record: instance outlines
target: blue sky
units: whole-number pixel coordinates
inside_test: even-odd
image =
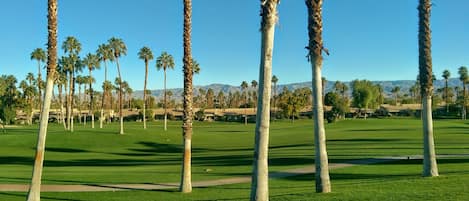
[[[329,80],[339,80],[346,81],[354,79],[385,80],[415,80],[418,70],[417,23],[417,0],[357,0],[353,1],[337,0],[329,0],[324,2],[324,43],[332,55],[325,57],[323,75]],[[143,88],[144,64],[137,56],[138,50],[144,46],[149,46],[157,57],[164,50],[174,56],[176,65],[173,71],[168,72],[168,88],[182,87],[182,0],[83,0],[79,1],[59,0],[59,40],[60,44],[68,36],[75,36],[82,44],[82,55],[95,51],[98,45],[105,42],[113,36],[122,38],[128,47],[128,54],[120,59],[123,71],[123,78],[136,90]],[[199,85],[218,83],[238,85],[244,80],[250,81],[258,78],[260,46],[259,18],[259,1],[253,0],[193,0],[193,55],[200,64],[202,69],[201,74],[195,77],[194,84]],[[39,46],[45,48],[47,34],[46,29],[46,0],[16,0],[2,2],[0,9],[0,23],[3,27],[0,33],[0,74],[13,74],[21,80],[25,78],[27,72],[37,73],[36,62],[29,60],[31,51]],[[434,0],[432,18],[433,40],[433,63],[435,73],[439,78],[443,69],[449,69],[455,77],[458,67],[462,65],[469,66],[469,0]],[[302,0],[283,0],[279,6],[279,23],[276,30],[273,69],[273,73],[278,76],[281,84],[311,80],[311,69],[306,59],[307,32],[306,27],[306,8]],[[153,61],[150,66],[149,89],[158,89],[163,87],[163,72],[158,72]],[[94,72],[100,87],[104,74],[104,69]],[[116,77],[115,65],[111,63],[109,77]]]

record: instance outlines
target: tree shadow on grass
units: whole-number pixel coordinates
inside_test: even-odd
[[[125,166],[141,166],[152,165],[171,164],[175,164],[176,161],[181,161],[178,159],[160,159],[156,160],[134,159],[78,159],[74,160],[44,160],[44,167],[71,167],[94,166],[109,167],[116,166],[114,167]],[[33,157],[13,157],[0,157],[0,164],[17,165],[29,165],[27,166],[33,165]]]
[[[41,199],[43,200],[47,200],[64,201],[84,201],[82,200],[75,199],[61,198],[51,197],[47,196],[41,195]],[[4,192],[0,192],[0,195],[16,197],[26,198],[26,193],[14,193]]]
[[[408,159],[406,160],[398,160],[390,161],[382,163],[380,164],[391,165],[412,165],[423,164],[423,159]],[[437,164],[460,164],[465,163],[469,164],[469,158],[438,158],[437,156]],[[371,164],[374,165],[381,165],[379,164]]]
[[[350,129],[346,131],[355,132],[388,132],[405,131],[416,131],[419,129],[411,128],[381,128],[369,129],[363,128],[365,129]]]
[[[351,139],[327,139],[327,142],[393,142],[404,141],[404,139],[379,139],[361,138],[355,138]]]
[[[81,153],[90,152],[88,151],[83,149],[67,148],[48,147],[45,148],[46,152],[51,151],[49,152],[54,152],[71,153]],[[35,148],[34,149],[35,151]]]
[[[251,132],[250,131],[242,130],[213,130],[209,131],[206,132],[210,133],[243,133],[247,134]]]

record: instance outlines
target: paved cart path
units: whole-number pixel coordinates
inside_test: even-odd
[[[152,190],[175,189],[179,187],[179,183],[163,183],[159,184],[76,184],[72,185],[66,184],[44,184],[40,187],[42,192],[90,192],[113,191],[140,190]],[[395,156],[357,160],[353,160],[341,163],[329,163],[329,169],[334,169],[343,168],[360,165],[364,165],[382,163],[400,160],[420,159],[423,157],[418,155],[411,156]],[[248,183],[252,180],[250,176],[243,176],[241,177],[237,177],[203,181],[198,181],[192,182],[193,187],[205,187],[243,183]],[[269,173],[270,178],[281,178],[314,173],[315,169],[314,165],[310,165],[302,168],[291,169],[282,171]],[[29,188],[29,184],[0,184],[0,191],[13,192],[27,192]],[[438,155],[439,158],[469,157],[469,154],[461,154],[459,155]]]

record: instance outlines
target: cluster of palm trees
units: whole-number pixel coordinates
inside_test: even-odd
[[[81,43],[74,37],[68,36],[62,45],[65,55],[59,59],[54,80],[58,90],[58,100],[61,110],[61,114],[64,114],[63,109],[63,104],[66,103],[66,117],[62,116],[60,119],[63,123],[65,129],[73,132],[74,128],[74,117],[73,108],[78,104],[79,114],[79,121],[81,121],[81,86],[88,85],[88,89],[83,90],[89,95],[88,108],[91,119],[91,127],[94,128],[95,116],[94,114],[96,102],[94,99],[96,94],[93,89],[93,83],[97,82],[93,75],[93,71],[99,69],[103,62],[105,69],[101,105],[100,128],[103,128],[103,123],[107,117],[103,114],[105,109],[112,105],[113,89],[116,89],[119,101],[119,114],[121,125],[120,134],[124,133],[123,129],[122,112],[124,102],[123,98],[127,93],[130,101],[133,90],[126,81],[122,80],[120,71],[119,58],[127,53],[126,46],[122,39],[114,38],[109,39],[108,43],[99,45],[96,54],[88,53],[82,60],[79,55],[81,51]],[[38,75],[36,79],[32,73],[28,74],[29,86],[36,85],[38,94],[36,97],[40,109],[42,101],[41,100],[44,84],[41,77],[41,64],[46,60],[47,52],[41,48],[37,48],[31,54],[31,59],[38,61]],[[165,120],[164,127],[166,131],[167,117],[167,96],[169,95],[166,89],[166,71],[175,67],[173,56],[164,51],[156,60],[156,70],[164,70],[164,91]],[[148,69],[149,62],[154,59],[151,49],[145,46],[138,53],[138,57],[145,61],[145,74],[144,91],[147,91]],[[107,63],[108,61],[116,63],[118,74],[114,84],[108,80],[108,72]],[[143,104],[143,126],[146,130],[146,113],[147,93],[144,93]],[[200,73],[200,65],[193,59],[195,73]],[[79,93],[75,97],[75,85],[78,85]],[[63,100],[62,95],[63,90],[65,90],[67,100]],[[88,75],[79,75],[84,70],[88,70]],[[35,90],[28,89],[31,95]],[[23,84],[24,92],[27,86]],[[77,102],[73,99],[78,96]],[[86,116],[84,122],[86,125]],[[30,120],[33,113],[31,112]]]
[[[257,116],[255,132],[255,143],[251,195],[251,200],[268,200],[268,149],[270,118],[270,109],[272,74],[272,61],[275,26],[277,19],[277,6],[280,0],[261,0],[261,57],[259,79],[259,92]],[[322,192],[326,193],[331,191],[323,116],[323,80],[321,76],[322,60],[322,51],[329,52],[323,47],[322,32],[322,0],[305,0],[308,12],[308,27],[309,43],[307,47],[308,51],[308,58],[312,65],[314,126],[316,177],[316,192]],[[424,150],[424,176],[438,176],[438,171],[436,165],[434,145],[433,141],[431,105],[432,89],[432,74],[430,18],[431,0],[419,0],[419,72],[423,110]],[[48,35],[47,76],[44,100],[42,109],[36,154],[28,200],[40,200],[40,188],[48,119],[53,88],[57,65],[57,0],[48,0]],[[180,192],[192,192],[191,176],[192,104],[192,88],[193,70],[191,48],[191,28],[192,6],[191,0],[183,0],[184,6],[183,46],[184,48],[183,67],[184,77],[184,95],[183,142],[184,146]],[[101,54],[101,61],[115,61],[118,73],[121,131],[123,135],[122,102],[122,80],[120,71],[119,58],[128,52],[122,39],[111,38],[106,45],[109,51],[104,59]],[[79,42],[70,36],[62,47],[65,53],[69,53],[68,57],[62,57],[60,67],[65,68],[69,79],[69,94],[73,94],[73,82],[76,64],[79,60],[78,55],[80,48]],[[159,61],[157,65],[164,70],[171,67],[171,63]],[[151,58],[148,54],[140,54],[146,65]],[[70,110],[70,99],[74,96],[68,96],[68,110]],[[93,63],[90,72],[98,66]],[[248,85],[243,83],[242,87]]]

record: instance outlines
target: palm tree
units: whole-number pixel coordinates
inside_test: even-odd
[[[245,108],[244,111],[245,115],[244,113],[245,125],[247,125],[247,108],[246,110],[247,106],[247,90],[246,90],[248,87],[248,83],[245,81],[243,81],[240,86],[242,90],[243,91],[245,96],[244,107]]]
[[[41,110],[42,91],[42,87],[41,68],[41,63],[46,61],[46,56],[47,58],[46,52],[41,48],[36,48],[31,54],[31,60],[36,60],[38,64],[38,71],[37,84],[39,95],[38,104],[39,102],[39,110]]]
[[[322,0],[305,0],[308,11],[308,21],[309,43],[307,48],[309,51],[308,58],[311,63],[313,74],[313,87],[313,104],[314,122],[315,146],[316,188],[316,192],[326,193],[331,191],[331,187],[330,182],[328,166],[328,157],[326,147],[326,139],[325,135],[323,111],[322,88],[321,67],[322,69],[322,51],[325,50],[323,46],[322,33],[323,28],[322,25]]]
[[[69,55],[66,63],[68,64],[67,66],[67,70],[69,74],[69,92],[67,104],[67,114],[68,128],[72,133],[73,131],[73,103],[74,89],[74,85],[75,73],[81,66],[79,63],[79,59],[78,55],[81,50],[81,43],[75,38],[71,36],[68,36],[62,45],[62,49],[63,49],[65,53],[69,53]]]
[[[428,177],[438,176],[438,170],[436,161],[436,157],[434,145],[432,114],[432,103],[433,81],[432,68],[431,45],[430,15],[431,11],[431,0],[419,0],[419,4],[418,8],[419,14],[419,31],[418,35],[419,45],[419,72],[422,101],[422,116],[424,145],[423,156],[423,176]]]
[[[466,118],[466,85],[469,81],[469,78],[468,71],[467,67],[463,66],[462,66],[458,69],[458,73],[460,76],[459,78],[462,83],[463,91],[463,97],[462,114],[462,119],[465,120]]]
[[[48,123],[50,106],[51,102],[54,78],[55,69],[57,65],[57,0],[48,0],[48,48],[47,71],[47,78],[46,87],[43,106],[42,109],[43,112],[40,115],[40,123],[37,146],[36,147],[35,160],[32,175],[31,183],[27,198],[28,201],[39,201],[40,199],[41,180],[43,165],[45,149],[46,138]]]
[[[451,75],[449,70],[445,69],[443,72],[442,78],[443,77],[445,81],[445,98],[446,112],[449,113],[449,103],[448,86],[448,81]]]
[[[123,119],[123,109],[122,90],[123,90],[121,72],[120,73],[119,57],[126,55],[127,51],[127,48],[125,44],[122,39],[116,38],[112,37],[114,38],[109,39],[108,43],[115,59],[118,72],[118,76],[119,80],[121,80],[119,83],[119,103],[120,111],[119,109],[120,123],[120,134],[124,134]]]
[[[174,60],[172,56],[166,52],[164,52],[157,58],[156,65],[157,70],[159,70],[163,69],[164,73],[164,106],[165,104],[164,111],[164,129],[166,132],[167,128],[167,109],[166,104],[167,106],[166,87],[166,70],[169,69],[174,69]]]
[[[273,89],[274,87],[273,92],[273,98],[272,96],[273,102],[273,106],[275,110],[276,104],[277,88],[277,84],[279,80],[278,79],[276,75],[273,75],[272,78],[272,80],[271,80],[274,86]],[[274,117],[275,119],[275,115],[274,113]]]
[[[139,54],[138,52],[139,59],[140,59],[144,60],[145,66],[145,75],[144,84],[143,103],[143,128],[146,129],[146,91],[148,75],[148,65],[149,61],[153,60],[153,54],[150,48],[146,47],[142,47],[144,48],[141,48]]]
[[[103,84],[107,82],[107,60],[114,61],[114,55],[109,45],[107,44],[103,44],[99,45],[97,50],[96,53],[101,61],[104,63],[105,71],[105,76],[104,74],[105,79],[103,83]],[[101,104],[100,124],[100,128],[103,128],[104,114],[104,110],[105,102],[107,94],[106,88],[103,88],[103,94]]]
[[[191,50],[191,29],[192,7],[192,0],[184,0],[184,11],[183,42],[184,51],[183,62],[184,84],[184,90],[183,94],[184,100],[183,105],[184,109],[183,114],[183,144],[184,148],[183,155],[182,170],[180,186],[180,191],[184,193],[188,193],[192,192],[191,175],[191,151],[192,129],[192,123],[193,115],[192,106],[193,96],[192,98],[193,91],[192,80],[194,71],[193,70]]]
[[[261,56],[259,80],[260,84],[259,91],[258,107],[256,118],[255,141],[254,159],[253,163],[251,192],[250,199],[251,201],[264,200],[269,200],[268,187],[268,148],[269,138],[270,116],[271,77],[272,71],[272,60],[274,40],[275,24],[277,21],[277,6],[280,0],[261,0],[261,51]],[[252,84],[255,89],[257,86],[257,82],[253,81]]]
[[[93,103],[94,101],[92,83],[93,83],[92,71],[98,69],[100,69],[100,59],[98,55],[93,54],[89,53],[89,55],[88,53],[83,61],[83,64],[88,67],[89,73],[89,78],[87,83],[89,84],[89,94],[90,98],[89,111],[91,118],[92,128],[94,128],[94,114]]]

